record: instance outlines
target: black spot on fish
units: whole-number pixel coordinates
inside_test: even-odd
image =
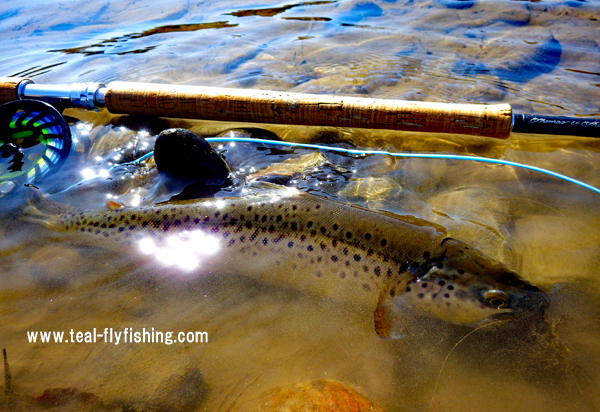
[[[203,220],[206,224],[207,223],[210,221],[210,218],[207,216],[205,216]]]
[[[237,220],[235,217],[231,218],[230,223],[230,224],[235,225],[237,222]]]
[[[219,227],[216,226],[214,227],[210,230],[214,233],[220,232],[219,231]]]
[[[317,209],[320,209],[321,205],[319,204],[315,205],[316,210]]]
[[[307,228],[311,228],[313,224],[313,223],[312,221],[308,221],[306,226]]]
[[[317,262],[321,262],[322,261],[322,257],[320,256],[318,257],[317,258]]]
[[[395,296],[395,287],[392,287],[390,291],[390,296],[393,297]]]
[[[230,247],[234,245],[235,243],[235,239],[231,239],[228,244],[229,247],[230,245]]]
[[[260,220],[260,216],[259,214],[255,214],[254,217],[254,221],[257,222]]]
[[[372,256],[374,253],[373,249],[369,249],[367,253],[367,256]]]
[[[274,226],[272,225],[270,225],[268,229],[269,233],[273,233],[275,230]]]
[[[195,223],[193,224],[199,224],[200,220],[199,218],[195,218],[193,222]]]
[[[465,273],[463,269],[459,269],[456,271],[460,274],[464,274]]]
[[[446,298],[449,298],[451,296],[447,293],[443,295],[445,299]]]
[[[250,221],[247,221],[245,225],[247,229],[251,229],[252,227],[252,225]]]
[[[411,292],[411,289],[408,285],[405,290],[405,292]]]
[[[228,232],[224,232],[223,235],[223,237],[226,238],[230,235],[230,232],[226,231]]]
[[[292,248],[294,244],[293,242],[289,242],[288,244],[288,248]]]
[[[386,239],[382,239],[380,243],[382,247],[385,247],[387,245],[387,241]]]
[[[332,246],[335,247],[337,246],[337,241],[338,240],[334,239],[332,241]]]
[[[338,257],[336,255],[332,255],[331,258],[331,259],[333,262],[337,262],[338,261]]]
[[[242,244],[245,240],[245,236],[243,234],[242,237],[241,235],[239,239]]]
[[[216,219],[217,218],[220,216],[220,212],[218,210],[217,213],[216,211],[214,215]]]
[[[247,209],[248,211],[252,211],[252,206],[248,206]]]
[[[228,218],[228,214],[227,213],[223,215],[222,218],[224,220],[226,220]]]
[[[284,235],[282,234],[279,235],[279,236],[273,239],[274,243],[278,243],[279,241],[283,239]]]
[[[186,223],[190,221],[190,216],[188,215],[187,214],[184,220],[185,223],[186,221]]]
[[[439,282],[438,280],[438,285],[440,286],[444,286],[446,282],[444,280],[440,280]]]
[[[123,227],[119,227],[118,230],[119,233],[124,231],[124,228]]]
[[[433,293],[435,294],[432,294],[432,299],[435,299],[436,298],[438,294],[437,293]]]
[[[352,237],[352,233],[350,232],[346,232],[346,237],[347,239],[351,239]]]
[[[259,231],[257,230],[250,236],[249,240],[252,241],[254,241],[258,235]]]
[[[363,268],[364,271],[367,272],[369,271],[369,267],[366,265],[364,265]]]
[[[81,224],[85,225],[87,223],[87,219],[83,219],[81,223]]]
[[[325,234],[327,230],[326,229],[325,227],[321,227],[320,230],[322,234]]]
[[[357,254],[354,255],[354,260],[357,262],[361,261],[361,256]]]
[[[439,263],[435,266],[439,269],[443,269],[444,266],[443,263]]]
[[[390,278],[392,275],[392,270],[388,268],[387,270],[387,274],[386,272],[388,278]]]
[[[425,282],[423,282],[421,286],[423,287],[421,288],[427,288],[428,284]]]
[[[103,232],[104,237],[109,237],[109,234],[107,232]]]
[[[268,240],[269,239],[265,238],[263,240],[263,245],[268,245]]]
[[[168,219],[168,215],[166,214],[163,215],[163,220],[164,220]]]
[[[310,235],[314,237],[317,233],[317,231],[315,230],[311,230]]]
[[[449,290],[454,290],[454,286],[452,285],[450,285],[446,288]]]
[[[340,278],[343,279],[346,277],[346,273],[342,271],[340,274]]]
[[[343,248],[343,253],[344,255],[348,255],[348,249],[347,248]]]
[[[306,239],[306,235],[301,235],[300,239],[303,243]]]
[[[131,220],[136,220],[137,219],[137,215],[136,214],[132,214],[131,216]]]
[[[245,219],[245,214],[244,216],[243,214],[239,216],[240,221],[244,221]]]
[[[112,223],[108,226],[108,228],[112,228],[111,229],[116,227],[116,224]]]
[[[261,220],[263,223],[267,221],[268,218],[267,215],[263,215]]]
[[[397,273],[401,274],[407,271],[408,269],[408,264],[405,262],[400,265],[399,272]]]
[[[379,266],[377,266],[376,268],[375,266],[374,273],[377,275],[375,276],[380,276],[381,274],[381,270]]]
[[[292,222],[291,225],[291,230],[295,230],[294,231],[298,229],[297,224],[296,222]]]
[[[345,264],[345,266],[348,266],[346,267],[350,266],[350,262],[348,261],[346,261]]]
[[[134,230],[136,227],[136,225],[131,225],[129,228],[130,231]]]
[[[338,230],[338,224],[333,224],[332,228],[334,229],[332,230]]]
[[[366,233],[364,236],[366,240],[370,240],[371,239],[371,235],[370,233]]]
[[[107,227],[106,223],[103,223],[99,226],[102,228],[106,228]],[[68,230],[68,225],[67,228]]]
[[[292,205],[292,210],[297,210],[297,205]]]
[[[371,289],[371,287],[367,284],[363,284],[362,286],[365,291],[369,292]]]
[[[429,251],[425,251],[423,254],[423,258],[425,259],[429,259],[430,257],[430,253]]]
[[[99,222],[95,222],[93,225],[94,227],[98,227],[99,226]]]
[[[313,251],[314,250],[312,245],[310,245],[307,247],[307,251]]]
[[[324,250],[326,249],[326,245],[323,243],[321,243],[320,246],[321,250],[325,251]]]
[[[81,232],[85,232],[85,228],[82,227],[80,230]]]
[[[181,224],[181,220],[178,219],[174,221],[173,224],[175,226],[180,226]]]
[[[420,293],[416,296],[420,299],[422,299],[424,296],[424,294],[422,293]]]

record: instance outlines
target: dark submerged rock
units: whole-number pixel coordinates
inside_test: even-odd
[[[203,182],[208,185],[221,185],[226,181],[231,170],[222,157],[201,137],[185,129],[168,129],[161,132],[156,140],[154,148],[154,157],[159,171],[164,172],[190,182]]]

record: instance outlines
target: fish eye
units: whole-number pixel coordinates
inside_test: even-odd
[[[498,290],[490,290],[485,292],[483,296],[485,303],[489,306],[495,308],[504,308],[508,306],[509,299],[508,294],[502,291]]]

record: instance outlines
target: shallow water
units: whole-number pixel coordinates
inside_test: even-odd
[[[600,409],[600,210],[598,194],[559,179],[518,168],[456,160],[408,159],[323,152],[318,164],[277,178],[311,193],[365,207],[421,217],[445,226],[451,236],[464,240],[499,259],[550,294],[550,317],[561,346],[549,355],[493,331],[478,331],[413,321],[413,336],[398,340],[382,340],[373,332],[372,311],[239,277],[173,275],[145,261],[62,238],[17,218],[25,203],[24,192],[14,191],[0,199],[0,347],[7,350],[13,396],[1,398],[4,410],[40,410],[51,405],[60,410],[258,410],[262,393],[277,386],[326,377],[348,383],[388,411],[594,411]],[[0,9],[1,52],[0,75],[29,77],[40,83],[122,80],[267,89],[448,102],[510,103],[516,112],[577,116],[600,116],[599,3],[588,1],[325,1],[300,3],[186,2],[140,2],[8,1]],[[131,205],[155,204],[179,193],[183,187],[151,173],[123,180],[133,169],[109,169],[113,163],[131,160],[150,150],[158,132],[169,127],[186,127],[206,137],[248,125],[131,118],[67,110],[78,145],[65,166],[38,185],[60,203],[100,210],[108,199]],[[401,151],[473,154],[544,167],[600,187],[600,147],[594,139],[513,134],[507,141],[462,136],[284,126],[253,125],[250,134],[256,137],[276,136],[284,140]],[[81,331],[125,328],[208,332],[209,343],[171,345],[88,343],[75,344],[27,343],[27,331]],[[216,195],[238,194],[250,174],[287,159],[313,154],[314,150],[245,143],[214,144],[233,169],[232,185]],[[73,388],[66,394],[41,397],[50,388]]]

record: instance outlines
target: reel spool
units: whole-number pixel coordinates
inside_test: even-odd
[[[41,181],[49,172],[58,170],[71,153],[72,143],[71,133],[68,125],[60,113],[52,105],[36,100],[20,100],[3,104],[0,109],[0,192],[5,193],[12,190],[17,184],[35,184]]]

